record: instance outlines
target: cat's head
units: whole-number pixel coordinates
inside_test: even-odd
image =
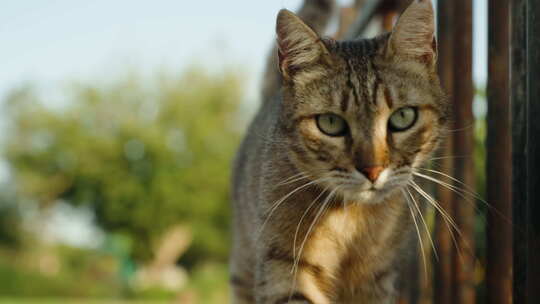
[[[283,80],[283,101],[280,122],[280,126],[288,146],[289,155],[295,166],[322,187],[334,190],[349,200],[371,203],[382,201],[389,193],[407,185],[412,179],[412,171],[422,165],[437,146],[443,136],[447,122],[449,106],[440,87],[435,64],[437,58],[433,7],[429,0],[416,0],[404,12],[391,33],[370,39],[340,42],[320,37],[293,13],[283,10],[278,14],[277,29],[279,52],[279,66]]]

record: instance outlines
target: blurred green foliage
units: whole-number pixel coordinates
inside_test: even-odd
[[[20,216],[19,211],[15,203],[16,199],[10,195],[9,190],[1,186],[0,191],[0,213],[0,246],[4,246],[12,248],[17,248],[20,244],[21,235],[20,228]]]
[[[103,253],[95,252],[64,246],[59,246],[51,250],[45,251],[41,248],[34,247],[31,253],[23,255],[7,251],[0,251],[0,296],[21,296],[33,298],[52,297],[59,296],[73,298],[103,297],[114,298],[122,296],[124,289],[121,283],[114,275],[116,260],[111,256]],[[45,272],[38,270],[45,266],[50,270]]]
[[[96,215],[97,224],[106,231],[121,235],[131,240],[129,254],[138,261],[150,260],[157,242],[166,229],[177,223],[186,223],[193,229],[194,241],[181,263],[189,267],[206,260],[226,261],[229,241],[229,179],[231,158],[239,142],[238,105],[242,98],[241,80],[237,73],[227,71],[217,74],[209,74],[198,68],[191,68],[180,76],[163,73],[149,81],[131,75],[108,85],[78,84],[68,89],[59,105],[51,107],[55,103],[45,99],[30,88],[14,90],[4,101],[9,120],[7,137],[4,152],[9,163],[18,196],[34,202],[43,209],[61,199],[69,204],[90,206]]]

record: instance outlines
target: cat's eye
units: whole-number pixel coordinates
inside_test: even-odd
[[[343,136],[347,131],[348,127],[346,121],[341,117],[335,114],[327,113],[329,114],[322,114],[317,116],[316,119],[317,125],[321,132],[327,135],[332,136]]]
[[[413,107],[404,107],[395,111],[391,116],[388,123],[389,129],[393,132],[405,131],[413,126],[417,119],[417,109]]]

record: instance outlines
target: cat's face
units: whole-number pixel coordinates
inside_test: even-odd
[[[322,187],[341,195],[348,201],[371,203],[380,202],[392,192],[407,185],[412,179],[413,170],[422,165],[436,147],[444,132],[448,106],[445,101],[434,69],[435,53],[433,35],[424,35],[421,43],[426,44],[423,49],[415,48],[412,56],[396,45],[405,33],[399,32],[401,22],[407,22],[406,11],[394,33],[371,40],[342,43],[331,41],[313,40],[312,48],[304,42],[301,48],[303,58],[292,58],[285,53],[281,53],[281,66],[285,81],[283,114],[281,120],[284,136],[288,139],[289,155],[296,167]],[[282,41],[281,50],[294,45],[292,39],[299,39],[302,28],[294,30],[288,22],[288,30],[297,36]],[[411,28],[402,26],[406,31]]]

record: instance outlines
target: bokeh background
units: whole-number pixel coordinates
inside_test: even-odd
[[[257,108],[264,65],[273,41],[275,16],[280,8],[298,9],[302,0],[248,1],[188,1],[184,0],[128,1],[17,0],[0,2],[0,303],[228,303],[227,263],[230,238],[229,181],[231,160],[248,122]],[[477,152],[476,161],[479,192],[483,195],[484,176],[485,100],[483,93],[486,81],[486,0],[474,0],[474,77],[477,89],[475,104]],[[483,246],[483,227],[479,225],[479,247]],[[342,0],[339,4],[346,5],[352,1]]]

